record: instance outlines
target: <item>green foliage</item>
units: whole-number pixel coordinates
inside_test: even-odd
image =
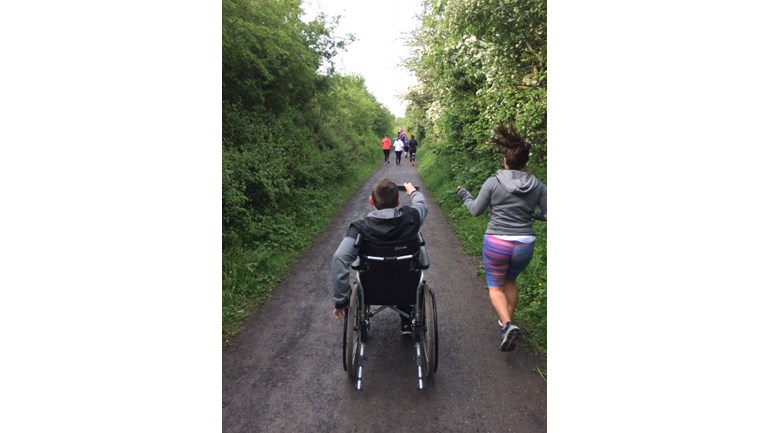
[[[361,77],[336,75],[331,62],[335,53],[345,47],[346,41],[333,36],[336,19],[329,20],[323,15],[307,24],[300,20],[300,0],[223,0],[222,212],[223,280],[223,336],[225,340],[236,333],[242,320],[264,300],[295,258],[328,223],[344,201],[371,173],[379,163],[379,134],[393,128],[394,116],[368,92]],[[326,74],[318,73],[326,63]]]
[[[272,288],[281,281],[282,277],[307,245],[311,243],[327,226],[345,200],[370,176],[372,171],[381,162],[376,158],[371,158],[373,164],[361,165],[334,184],[334,188],[325,188],[320,191],[304,190],[306,199],[300,203],[304,206],[261,217],[262,222],[260,226],[262,233],[267,240],[248,247],[231,247],[223,249],[222,304],[223,323],[222,334],[225,342],[240,330],[243,320],[255,311],[255,307],[269,298]]]
[[[547,135],[546,0],[423,0],[423,14],[420,28],[413,32],[411,42],[415,53],[407,63],[418,79],[418,84],[404,95],[409,102],[404,123],[417,132],[422,145],[419,166],[421,176],[450,220],[469,254],[480,256],[482,239],[487,220],[470,216],[453,193],[459,183],[475,195],[487,177],[502,167],[501,151],[488,144],[496,124],[513,120],[523,137],[533,145],[528,168],[545,184],[547,177]],[[545,354],[547,302],[546,228],[544,223],[534,222],[538,245],[532,262],[519,278],[520,294],[516,317],[530,337],[526,340],[531,347]]]
[[[469,148],[481,147],[480,152],[489,152],[487,144],[495,124],[514,119],[521,134],[533,144],[533,159],[545,166],[546,146],[546,40],[546,0],[423,0],[424,10],[421,27],[414,32],[411,41],[415,53],[407,63],[418,79],[418,84],[404,95],[410,102],[407,112],[408,122],[414,129],[426,131],[427,135],[441,138],[448,145]]]

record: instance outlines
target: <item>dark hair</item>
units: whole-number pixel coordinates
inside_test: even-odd
[[[522,139],[516,129],[513,121],[509,121],[507,126],[501,122],[495,129],[496,134],[500,137],[494,137],[489,141],[504,148],[504,154],[505,162],[510,169],[521,170],[525,167],[528,161],[531,148],[531,144]]]
[[[389,178],[381,178],[374,186],[372,192],[372,197],[374,204],[377,209],[390,208],[394,208],[397,206],[399,197],[399,191],[395,183],[393,183]]]

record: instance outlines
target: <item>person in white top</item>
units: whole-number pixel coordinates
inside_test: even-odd
[[[394,149],[396,156],[396,165],[400,165],[401,159],[402,154],[404,149],[404,144],[403,142],[400,138],[395,141],[394,145]]]

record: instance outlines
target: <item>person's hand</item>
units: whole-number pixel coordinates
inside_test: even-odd
[[[411,196],[411,195],[416,189],[412,184],[411,182],[407,182],[405,183],[404,184],[405,190],[407,195]]]
[[[457,192],[463,187],[460,185],[458,185],[456,189],[456,193]]]
[[[345,310],[349,307],[345,307],[340,309],[334,308],[332,312],[333,317],[337,320],[342,320],[345,316]]]

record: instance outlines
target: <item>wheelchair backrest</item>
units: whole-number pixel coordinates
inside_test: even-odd
[[[361,239],[360,234],[355,243],[359,250],[359,264],[353,268],[359,271],[358,277],[364,290],[364,302],[369,305],[411,305],[415,303],[417,289],[422,277],[422,270],[420,266],[420,247],[425,244],[421,237],[411,240],[386,243]]]

